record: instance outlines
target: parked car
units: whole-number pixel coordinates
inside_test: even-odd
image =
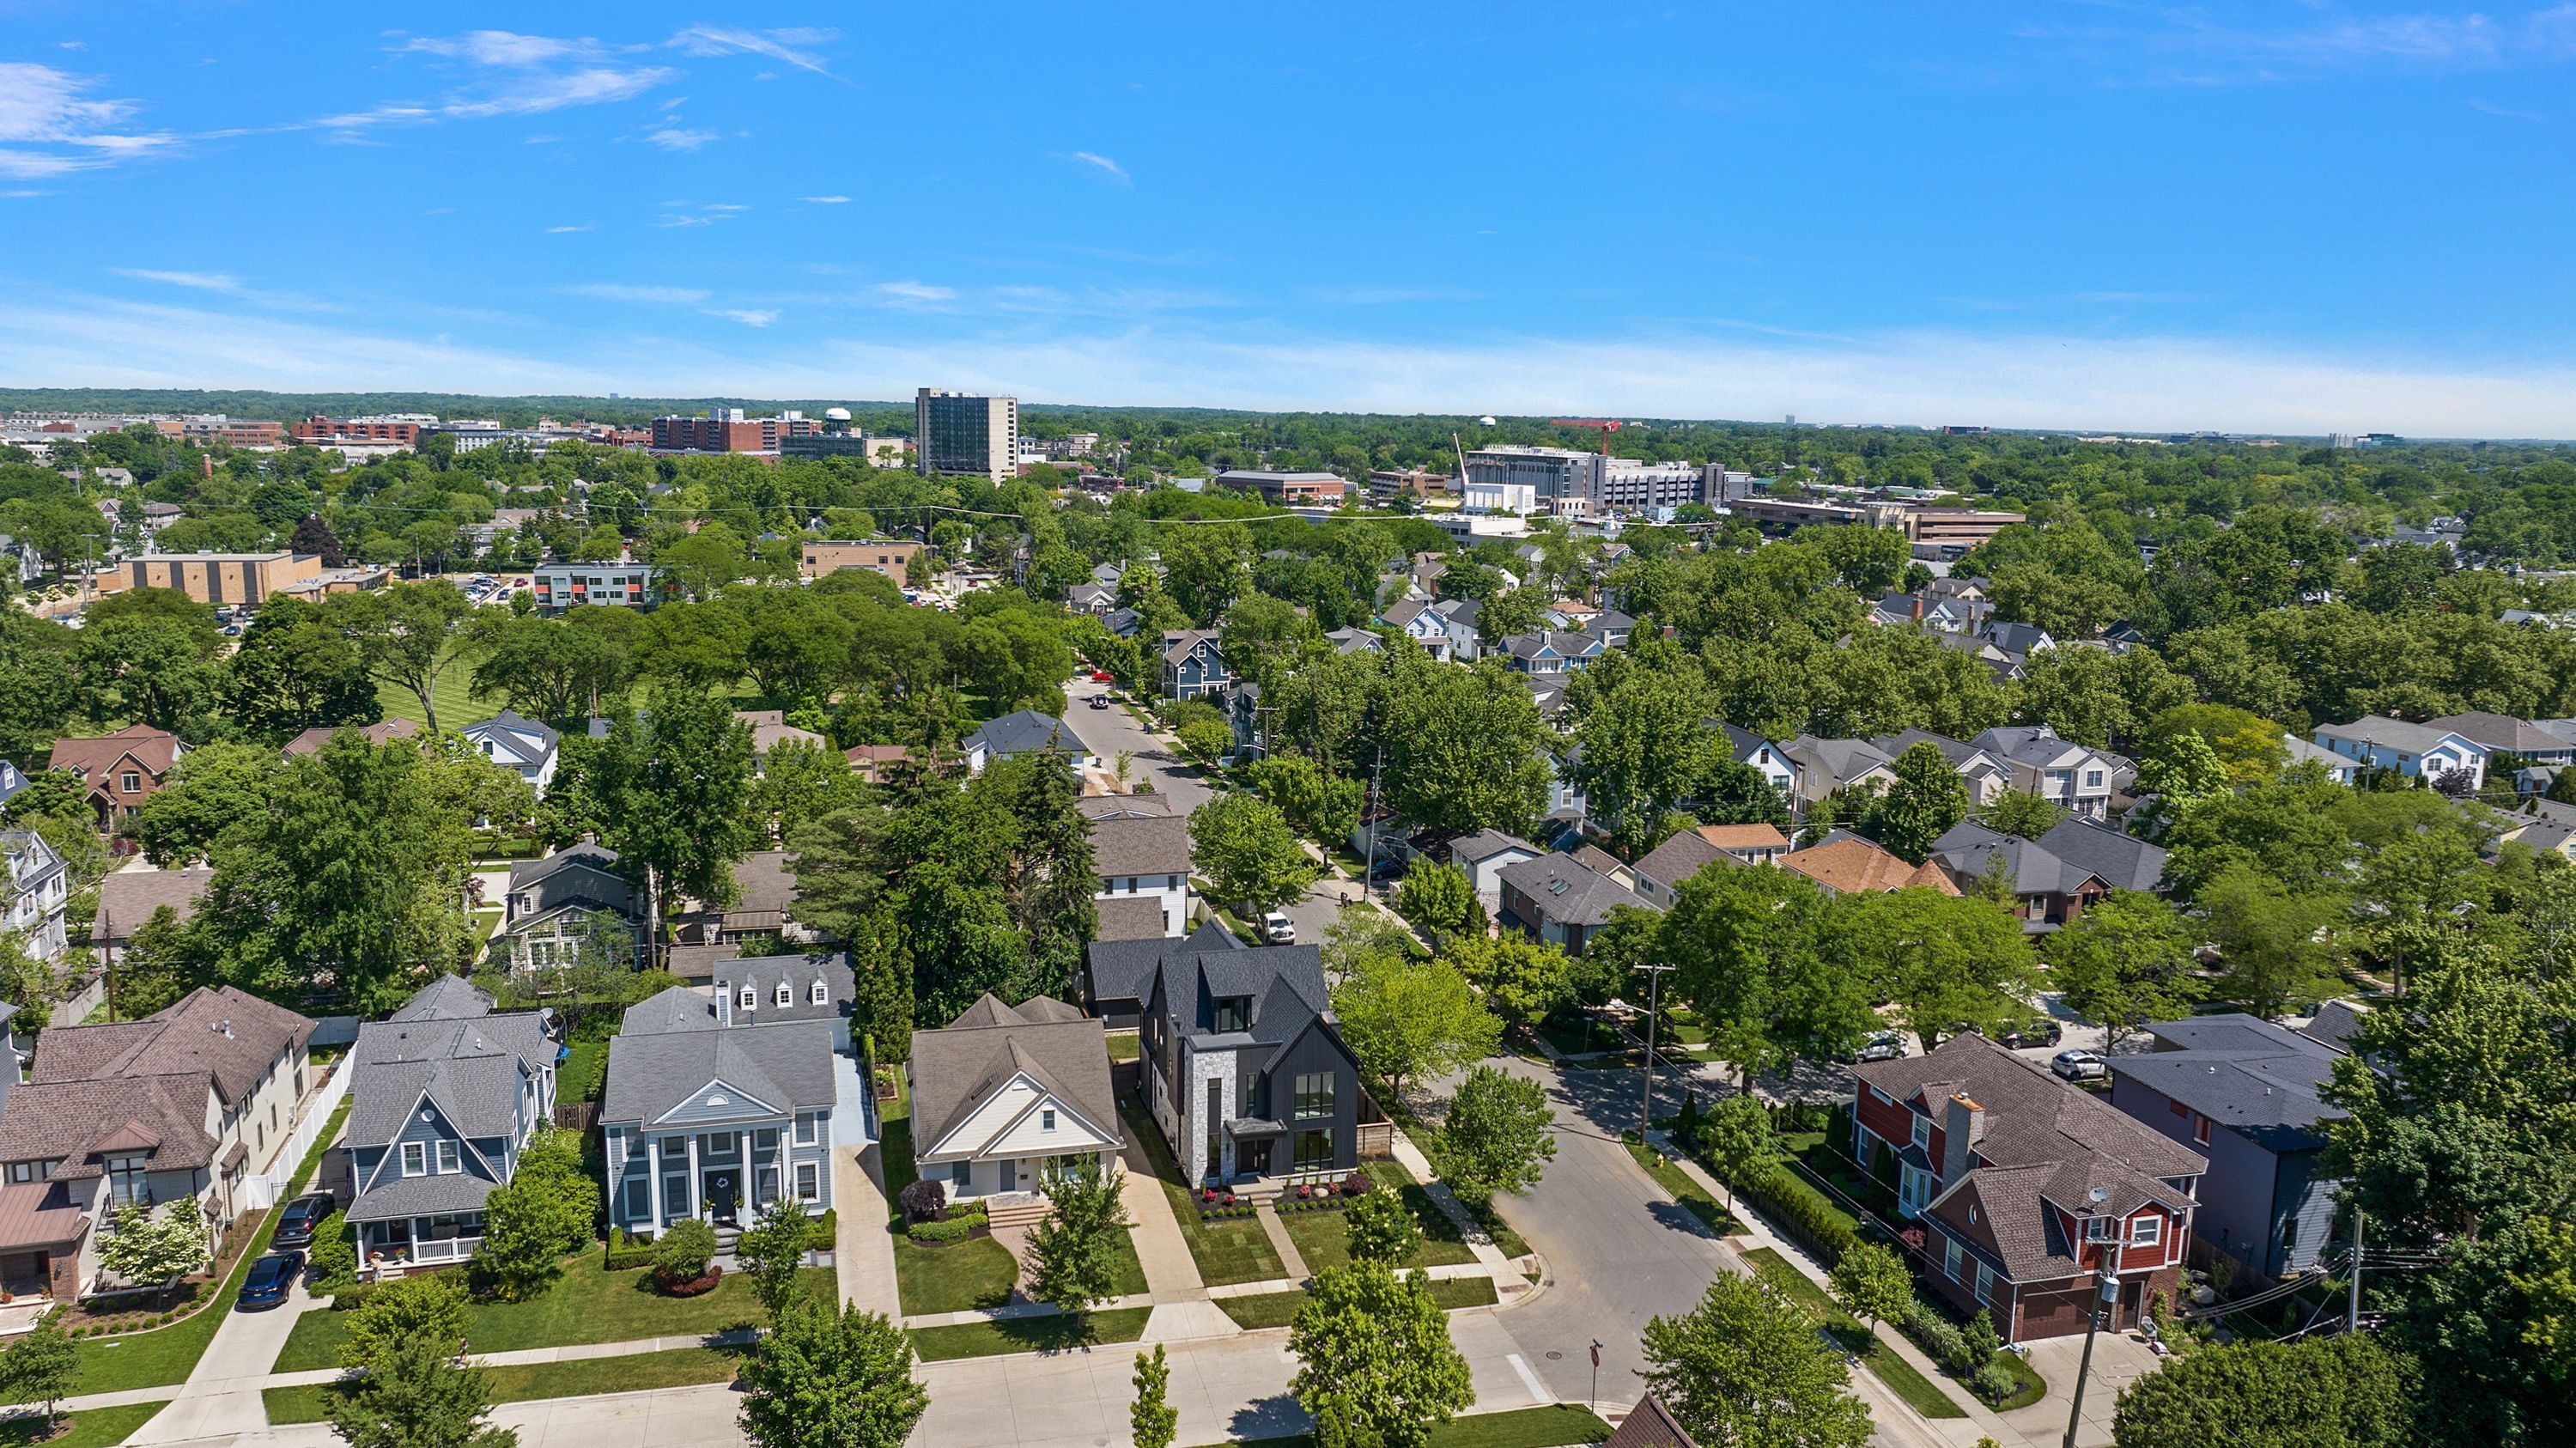
[[[1261,935],[1266,943],[1283,945],[1295,943],[1295,930],[1293,922],[1282,912],[1273,911],[1266,914],[1261,923]]]
[[[2024,1049],[2058,1044],[2062,1037],[2062,1024],[2052,1017],[2039,1016],[2005,1030],[1997,1038],[2000,1044],[2012,1049]]]
[[[2064,1079],[2075,1082],[2104,1079],[2108,1074],[2107,1065],[2098,1053],[2082,1049],[2069,1049],[2058,1052],[2051,1060],[2051,1070]]]
[[[301,1196],[291,1201],[281,1210],[278,1225],[273,1237],[273,1246],[280,1249],[301,1249],[310,1245],[322,1220],[330,1214],[336,1204],[334,1197],[327,1193],[315,1193]]]
[[[246,1277],[237,1302],[238,1310],[258,1310],[277,1307],[286,1301],[293,1283],[303,1270],[306,1259],[302,1251],[285,1251],[264,1256],[254,1263]]]
[[[1905,1036],[1899,1032],[1890,1031],[1875,1034],[1855,1052],[1854,1061],[1867,1063],[1901,1059],[1905,1054]]]
[[[1089,707],[1096,710],[1104,710],[1110,707],[1110,699],[1106,693],[1092,695],[1089,700]]]
[[[1091,682],[1104,684],[1113,682],[1113,675],[1107,671],[1093,670],[1089,676]]]

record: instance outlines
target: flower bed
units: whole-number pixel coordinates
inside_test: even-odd
[[[724,1270],[720,1265],[711,1265],[703,1276],[683,1282],[674,1282],[663,1279],[657,1271],[655,1278],[655,1288],[665,1296],[683,1298],[699,1296],[716,1288],[723,1278]]]

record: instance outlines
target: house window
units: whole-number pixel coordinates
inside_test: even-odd
[[[2101,788],[2105,783],[2105,772],[2097,769],[2087,771],[2085,777],[2085,784],[2088,789]]]
[[[773,1166],[761,1166],[755,1169],[755,1187],[754,1198],[755,1204],[764,1205],[778,1196],[780,1178],[778,1169]]]
[[[150,1203],[145,1160],[139,1156],[126,1156],[110,1160],[107,1167],[113,1201],[120,1206]]]
[[[779,983],[774,995],[774,1004],[781,1008],[792,1006],[794,1000],[792,985],[783,980]]]
[[[753,1146],[755,1153],[765,1155],[774,1154],[778,1146],[779,1132],[777,1128],[759,1128],[753,1132]]]
[[[2293,1215],[2283,1219],[2281,1236],[2284,1252],[2295,1248],[2299,1219]]]
[[[2177,1117],[2184,1117],[2190,1115],[2190,1109],[2183,1103],[2179,1101],[2169,1101],[2169,1113]]]
[[[2087,1241],[2111,1241],[2116,1236],[2114,1219],[2106,1217],[2089,1217],[2084,1219],[2083,1239]]]
[[[427,1155],[425,1143],[407,1142],[401,1146],[401,1174],[406,1177],[427,1174]]]
[[[1320,1170],[1332,1167],[1334,1155],[1333,1131],[1329,1128],[1311,1128],[1297,1131],[1294,1142],[1293,1165],[1298,1170]]]
[[[2196,1144],[2206,1145],[2211,1139],[2211,1119],[2205,1116],[2195,1119],[2193,1133]]]
[[[1248,1031],[1250,997],[1227,997],[1219,1000],[1215,1007],[1213,1029],[1218,1034]]]
[[[122,774],[120,778],[120,788],[123,793],[131,794],[138,793],[140,789],[141,778],[139,774],[130,771]]]
[[[1336,1077],[1331,1073],[1297,1074],[1294,1084],[1293,1107],[1296,1117],[1305,1118],[1333,1115],[1336,1103]]]
[[[1051,1133],[1057,1130],[1057,1112],[1052,1109],[1043,1109],[1041,1113],[1041,1132],[1046,1133]]]
[[[819,1007],[827,1004],[829,998],[828,987],[825,981],[818,979],[812,984],[810,994],[810,1004]]]
[[[1944,1238],[1944,1269],[1947,1276],[1953,1281],[1960,1280],[1962,1273],[1963,1251],[1958,1241],[1953,1238]]]
[[[1911,1138],[1914,1146],[1928,1150],[1930,1143],[1932,1125],[1929,1116],[1917,1113],[1911,1116]]]
[[[631,1221],[644,1219],[648,1215],[650,1207],[649,1195],[650,1183],[648,1176],[629,1176],[622,1184],[623,1205],[622,1214],[625,1219]]]
[[[950,1181],[961,1195],[972,1187],[973,1165],[971,1161],[958,1161],[950,1165]]]
[[[794,1121],[794,1143],[799,1146],[811,1146],[816,1144],[816,1117],[814,1113],[801,1112],[796,1114]]]
[[[810,1203],[819,1199],[819,1165],[812,1162],[799,1162],[795,1168],[796,1197],[801,1201]]]
[[[1900,1183],[1900,1211],[1907,1216],[1919,1215],[1933,1195],[1934,1175],[1930,1172],[1918,1169],[1908,1164],[1902,1168]]]
[[[1994,1275],[1990,1267],[1981,1262],[1977,1265],[1975,1280],[1974,1295],[1980,1303],[1990,1302],[1992,1293]]]
[[[752,987],[746,986],[739,992],[739,1004],[741,1009],[745,1011],[755,1011],[757,1007],[757,993]]]
[[[2161,1242],[2162,1217],[2150,1214],[2137,1217],[2130,1225],[2129,1246],[2154,1246]]]
[[[436,1143],[436,1169],[438,1174],[454,1174],[461,1171],[461,1154],[459,1141],[442,1139]]]

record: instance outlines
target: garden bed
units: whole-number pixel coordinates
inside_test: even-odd
[[[1925,1418],[1966,1418],[1968,1414],[1951,1396],[1834,1302],[1831,1295],[1771,1248],[1754,1248],[1741,1254],[1758,1278],[1779,1288],[1785,1296],[1800,1304],[1834,1340],[1873,1372],[1882,1383]]]
[[[1460,1264],[1476,1260],[1455,1223],[1437,1206],[1401,1163],[1390,1159],[1366,1163],[1364,1168],[1378,1189],[1397,1191],[1421,1228],[1424,1241],[1400,1266],[1407,1269]],[[1282,1213],[1283,1224],[1310,1269],[1319,1270],[1349,1263],[1348,1225],[1336,1210]]]

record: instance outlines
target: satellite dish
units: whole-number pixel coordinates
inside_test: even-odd
[[[2107,1199],[2107,1188],[2100,1186],[2095,1186],[2087,1190],[2087,1195],[2090,1202],[2097,1207]]]

